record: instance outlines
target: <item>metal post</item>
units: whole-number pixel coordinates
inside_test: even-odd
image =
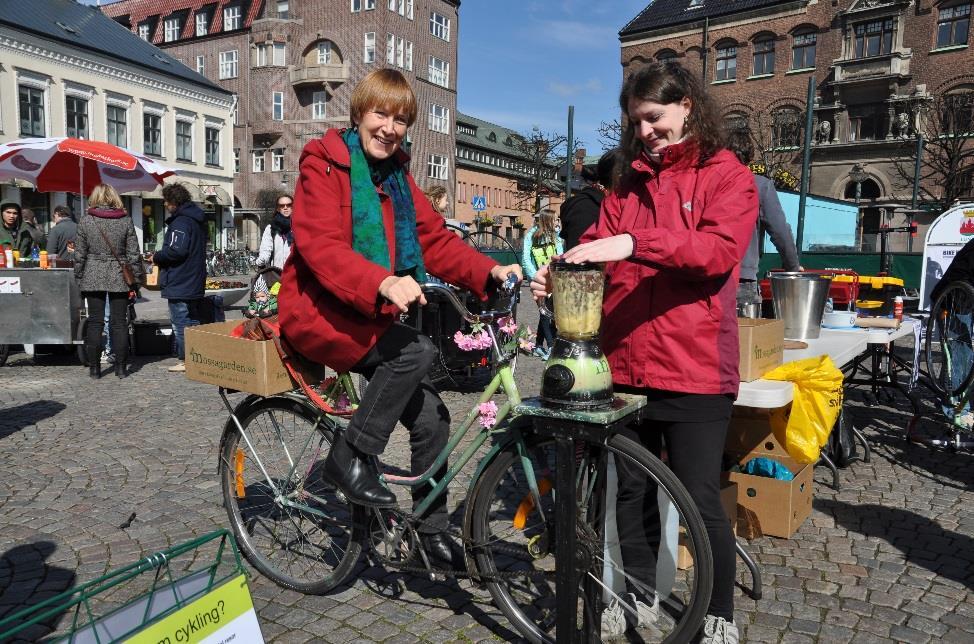
[[[576,610],[578,591],[578,580],[575,562],[576,544],[576,512],[574,488],[575,484],[575,442],[568,436],[561,434],[556,437],[556,499],[555,503],[556,519],[555,551],[556,559],[556,595],[558,606],[556,613],[556,625],[558,641],[573,644],[579,641],[579,635],[576,624],[577,614]]]
[[[702,36],[702,83],[706,87],[707,79],[708,61],[709,17],[705,18]]]
[[[808,80],[806,103],[806,113],[804,139],[804,147],[800,188],[796,242],[798,257],[801,258],[803,242],[805,217],[805,211],[810,179],[810,173],[812,138],[812,126],[814,105],[815,79],[812,75]]]
[[[567,151],[566,176],[565,201],[571,198],[571,184],[573,173],[573,134],[574,106],[569,105],[568,110],[568,132]]]
[[[909,215],[909,222],[912,226],[913,219],[918,206],[918,198],[924,141],[922,132],[917,131],[917,137],[915,155],[915,162],[913,184],[911,203],[911,211]],[[911,233],[908,242],[908,251],[912,253],[913,247],[913,237]]]

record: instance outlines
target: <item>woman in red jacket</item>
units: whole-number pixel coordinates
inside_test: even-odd
[[[739,266],[756,223],[758,203],[752,175],[722,144],[717,112],[696,77],[675,62],[653,63],[632,73],[623,84],[619,103],[628,118],[622,141],[621,173],[614,189],[603,201],[599,220],[563,258],[570,262],[607,262],[601,345],[607,355],[617,389],[648,396],[647,421],[627,431],[657,454],[665,441],[670,466],[690,492],[706,524],[714,554],[715,582],[704,630],[704,642],[738,642],[737,629],[733,622],[734,538],[719,500],[719,481],[725,435],[739,383],[736,296]],[[656,554],[651,533],[659,528],[655,491],[640,489],[634,482],[641,479],[620,469],[617,517],[621,543],[645,537],[643,548],[624,548],[622,554],[626,571],[644,584],[630,584],[629,606],[636,605],[640,623],[658,616],[658,599],[653,591]],[[543,297],[548,282],[546,269],[531,282],[535,297]],[[615,620],[603,615],[603,630],[625,630],[625,620]]]
[[[322,138],[309,143],[302,152],[292,219],[294,245],[283,272],[279,303],[282,333],[299,352],[336,370],[362,373],[370,380],[347,430],[338,436],[323,467],[323,474],[354,503],[375,507],[396,506],[396,496],[381,484],[367,457],[381,455],[398,420],[410,431],[413,473],[425,472],[447,442],[451,418],[427,374],[437,352],[431,340],[396,319],[414,303],[426,304],[419,284],[426,280],[426,269],[450,283],[463,285],[483,297],[490,278],[500,283],[511,271],[521,277],[519,265],[502,266],[474,250],[446,228],[408,172],[401,144],[416,115],[416,99],[406,79],[397,71],[382,68],[367,75],[353,90],[350,107],[352,128],[328,131]],[[445,494],[420,526],[428,555],[449,561],[452,551],[440,529],[447,527]],[[435,478],[442,479],[446,464]],[[415,490],[415,498],[428,490]]]

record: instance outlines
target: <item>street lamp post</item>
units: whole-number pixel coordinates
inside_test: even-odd
[[[860,208],[861,194],[861,189],[862,183],[868,178],[868,174],[864,170],[861,164],[855,163],[849,172],[849,177],[855,184],[855,201],[857,208],[857,224],[859,231],[859,250],[862,251],[863,237],[863,216]]]

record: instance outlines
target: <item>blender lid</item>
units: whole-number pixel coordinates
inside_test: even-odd
[[[552,260],[549,265],[551,270],[565,271],[566,272],[573,271],[577,272],[586,271],[601,271],[605,268],[603,263],[588,262],[578,263],[572,263],[561,260]]]

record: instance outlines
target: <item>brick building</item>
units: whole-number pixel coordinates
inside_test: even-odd
[[[854,200],[858,191],[863,214],[860,229],[869,231],[883,225],[902,225],[910,221],[917,131],[928,135],[944,96],[950,95],[961,108],[958,117],[971,124],[970,92],[974,89],[974,56],[968,44],[971,1],[835,0],[740,0],[732,3],[713,0],[656,0],[620,30],[623,72],[653,59],[674,59],[700,74],[717,100],[729,127],[748,126],[770,164],[800,174],[808,77],[814,77],[813,140],[810,192],[827,197]],[[921,167],[921,198],[939,198],[945,177],[932,166]],[[959,175],[956,193],[970,195],[971,172]],[[893,250],[906,250],[908,235],[895,235],[889,240]],[[877,238],[861,233],[863,250],[878,246]],[[936,154],[935,144],[926,147],[925,164]],[[915,215],[922,228],[933,215]]]
[[[238,99],[233,139],[238,244],[257,247],[261,222],[269,215],[278,192],[294,190],[302,146],[331,128],[348,126],[351,89],[369,72],[384,66],[399,68],[410,81],[418,98],[418,117],[408,134],[412,154],[411,171],[421,187],[441,182],[453,198],[453,170],[454,132],[452,116],[456,110],[458,0],[169,0],[124,0],[101,7],[106,14],[233,93]]]
[[[456,198],[454,204],[454,217],[462,223],[469,225],[485,220],[490,221],[489,228],[509,241],[518,248],[524,231],[531,227],[535,209],[535,199],[527,194],[529,190],[530,163],[520,151],[517,140],[520,135],[513,130],[458,112],[456,116]],[[562,201],[561,185],[557,177],[558,165],[551,163],[544,166],[545,186],[541,196],[541,207],[558,209]],[[486,210],[478,213],[473,206],[473,199],[478,196],[484,198]]]

